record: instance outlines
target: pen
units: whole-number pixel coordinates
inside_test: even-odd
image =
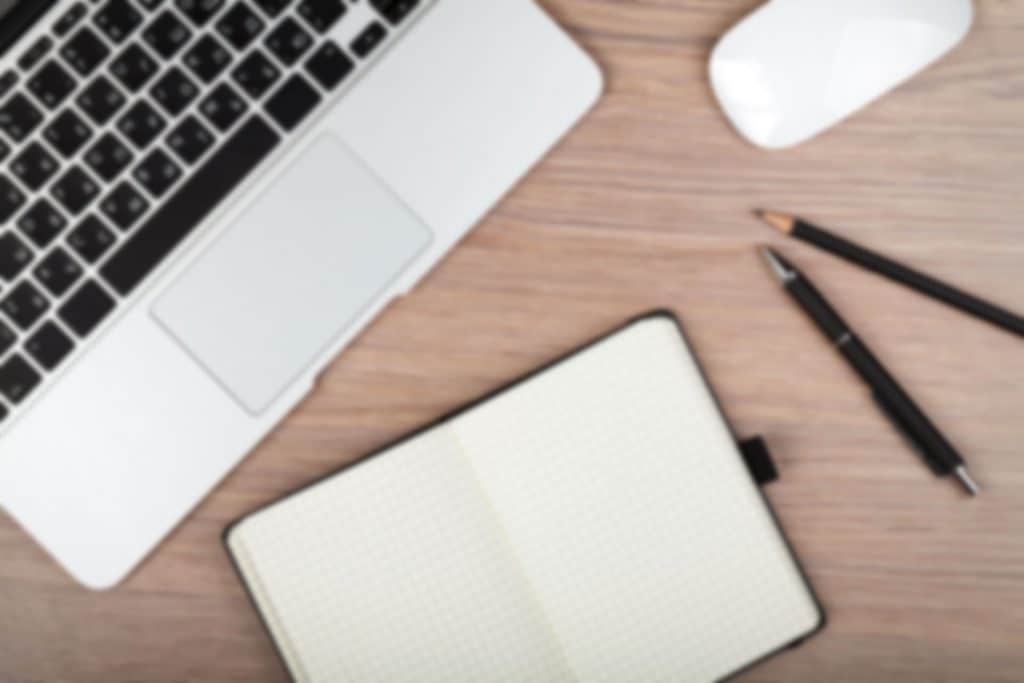
[[[847,324],[804,274],[774,250],[765,248],[763,252],[769,265],[784,287],[842,354],[871,389],[873,398],[885,414],[910,441],[933,473],[941,477],[954,475],[971,495],[979,495],[980,489],[969,474],[963,458],[865,344],[858,338]]]

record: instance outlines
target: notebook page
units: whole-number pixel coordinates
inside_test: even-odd
[[[296,679],[329,683],[492,681],[514,683],[525,681],[559,681],[571,678],[539,610],[505,544],[505,539],[453,437],[441,426],[246,520],[231,535],[230,543],[242,567],[251,567],[246,576]]]
[[[649,319],[459,418],[452,425],[489,496],[524,573],[541,604],[577,680],[586,683],[713,681],[813,630],[820,616],[807,590],[673,320]]]

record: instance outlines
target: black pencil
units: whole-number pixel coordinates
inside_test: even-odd
[[[851,242],[801,219],[780,213],[758,210],[754,214],[783,233],[811,244],[960,310],[1018,335],[1024,337],[1024,318],[997,306]]]

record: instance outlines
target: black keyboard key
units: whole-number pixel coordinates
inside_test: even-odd
[[[13,281],[33,260],[33,254],[30,248],[16,235],[9,231],[0,236],[0,277],[9,282]]]
[[[61,248],[57,247],[41,261],[33,271],[36,280],[55,297],[63,296],[80,277],[83,273],[82,267]]]
[[[46,312],[49,308],[49,301],[31,282],[23,281],[7,294],[0,303],[0,308],[6,316],[24,331],[30,330]]]
[[[59,168],[59,163],[42,145],[36,142],[32,142],[12,160],[10,167],[12,173],[27,187],[33,191],[37,191],[52,178]]]
[[[141,185],[154,197],[159,197],[166,193],[170,188],[182,175],[182,171],[174,162],[167,153],[160,149],[156,149],[145,158],[133,171],[133,177]]]
[[[115,300],[97,284],[90,280],[79,287],[58,310],[59,317],[78,337],[85,337],[97,327],[115,307]]]
[[[180,50],[191,38],[191,30],[169,11],[165,11],[156,18],[143,32],[143,39],[159,54],[166,59],[170,58]]]
[[[10,179],[5,176],[0,176],[0,224],[4,224],[24,205],[26,198],[24,194]]]
[[[189,115],[170,133],[166,140],[167,144],[173,152],[186,163],[193,164],[201,158],[212,145],[215,139],[213,134],[207,129],[193,116]]]
[[[86,27],[81,29],[61,48],[60,53],[65,60],[69,64],[81,75],[88,76],[106,59],[110,51],[100,38],[90,28]]]
[[[66,36],[84,17],[87,13],[87,8],[83,2],[77,2],[63,15],[58,20],[54,26],[54,32],[61,37]]]
[[[244,113],[247,107],[245,100],[231,87],[222,83],[213,90],[202,102],[199,107],[203,115],[216,127],[222,131],[226,131],[234,125]]]
[[[138,45],[133,44],[124,49],[112,62],[110,66],[111,73],[129,90],[136,92],[140,89],[154,76],[158,69],[156,62]]]
[[[403,20],[414,10],[419,3],[419,0],[370,0],[370,3],[393,25],[399,24]]]
[[[294,20],[290,18],[286,18],[268,35],[265,41],[266,46],[284,65],[292,65],[310,49],[313,43],[312,36],[307,32]]]
[[[14,355],[6,360],[0,367],[0,393],[11,403],[16,405],[20,403],[37,387],[41,380],[39,373],[26,361],[20,355]]]
[[[17,220],[17,228],[38,248],[44,248],[52,242],[67,226],[67,220],[47,199],[41,198]]]
[[[298,13],[315,31],[323,33],[330,29],[345,13],[346,9],[342,0],[302,0],[298,7]]]
[[[261,98],[281,76],[280,69],[276,66],[260,51],[256,50],[250,54],[233,70],[232,75],[236,83],[251,97],[255,99]]]
[[[0,140],[0,162],[4,159],[10,154],[11,148],[2,140]]]
[[[53,109],[60,105],[64,100],[77,86],[76,80],[62,67],[57,62],[50,60],[28,80],[27,85],[30,92],[49,109]]]
[[[277,17],[293,0],[254,0],[255,3],[268,17],[273,18]]]
[[[101,268],[102,277],[120,294],[125,295],[134,290],[155,267],[179,244],[187,237],[207,215],[273,151],[281,140],[274,130],[259,117],[252,117],[218,148],[203,166],[189,174],[185,182],[169,199]]]
[[[71,339],[52,322],[47,321],[25,342],[25,351],[42,367],[48,371],[53,371],[67,356],[73,350],[74,344]]]
[[[354,39],[350,46],[353,53],[362,58],[368,57],[373,51],[386,37],[387,31],[383,25],[378,22],[373,22],[361,33]]]
[[[148,209],[149,204],[139,192],[127,182],[122,182],[109,193],[101,203],[100,207],[107,218],[123,231],[129,230]]]
[[[152,11],[158,8],[162,4],[164,0],[137,0],[138,4],[139,4],[147,10]]]
[[[268,112],[280,126],[289,131],[295,128],[316,106],[322,98],[311,85],[301,77],[294,74],[267,102],[266,107]]]
[[[76,99],[78,106],[98,125],[103,125],[124,106],[126,100],[124,95],[106,76],[100,75],[88,86],[82,92]]]
[[[18,82],[18,75],[12,70],[4,72],[0,79],[0,98],[5,97]]]
[[[172,66],[157,81],[150,91],[152,97],[171,117],[175,117],[185,109],[198,95],[198,86],[178,68]]]
[[[210,20],[221,8],[224,4],[225,0],[175,0],[180,11],[184,14],[197,26],[201,26]]]
[[[212,82],[223,70],[231,60],[231,55],[225,47],[216,39],[209,35],[205,35],[186,52],[184,59],[186,66],[199,78],[206,83]]]
[[[26,96],[21,93],[16,93],[0,107],[0,127],[14,142],[19,143],[25,139],[43,120],[43,114],[36,106],[32,104]]]
[[[92,130],[82,118],[69,109],[64,111],[44,129],[44,136],[51,145],[55,148],[66,158],[70,158],[78,152],[92,136]]]
[[[146,147],[162,132],[166,125],[165,121],[155,109],[147,101],[138,101],[119,119],[117,124],[118,130],[134,144],[140,150]]]
[[[91,214],[85,219],[68,236],[67,243],[82,259],[89,263],[94,263],[106,253],[116,240],[115,234],[99,219]]]
[[[73,165],[51,188],[51,194],[70,214],[74,215],[83,211],[98,194],[99,189],[94,181],[79,167]]]
[[[121,43],[142,21],[142,14],[134,8],[129,0],[109,0],[104,6],[100,8],[94,16],[94,22],[107,37],[114,43]]]
[[[24,71],[28,71],[34,68],[53,47],[53,40],[47,36],[42,36],[18,59],[18,66]]]
[[[132,161],[133,155],[127,146],[112,134],[106,133],[84,154],[84,160],[95,173],[104,180],[109,182],[116,178]]]
[[[17,338],[15,331],[7,324],[2,320],[0,320],[0,357],[1,357],[12,348]]]
[[[216,26],[219,33],[233,46],[238,50],[244,50],[263,31],[265,24],[246,4],[238,2],[217,21]]]
[[[354,69],[354,63],[334,42],[328,41],[322,45],[306,63],[306,69],[321,86],[327,90],[333,89],[349,75]]]

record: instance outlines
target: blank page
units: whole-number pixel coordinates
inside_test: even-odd
[[[587,683],[633,681],[714,681],[815,630],[820,613],[673,319],[652,317],[461,417],[453,426],[497,514],[522,571],[538,599],[577,680]]]
[[[495,681],[501,683],[571,680],[541,613],[505,543],[505,538],[453,439],[444,429],[436,429],[247,519],[230,533],[229,545],[296,680],[341,683]]]

